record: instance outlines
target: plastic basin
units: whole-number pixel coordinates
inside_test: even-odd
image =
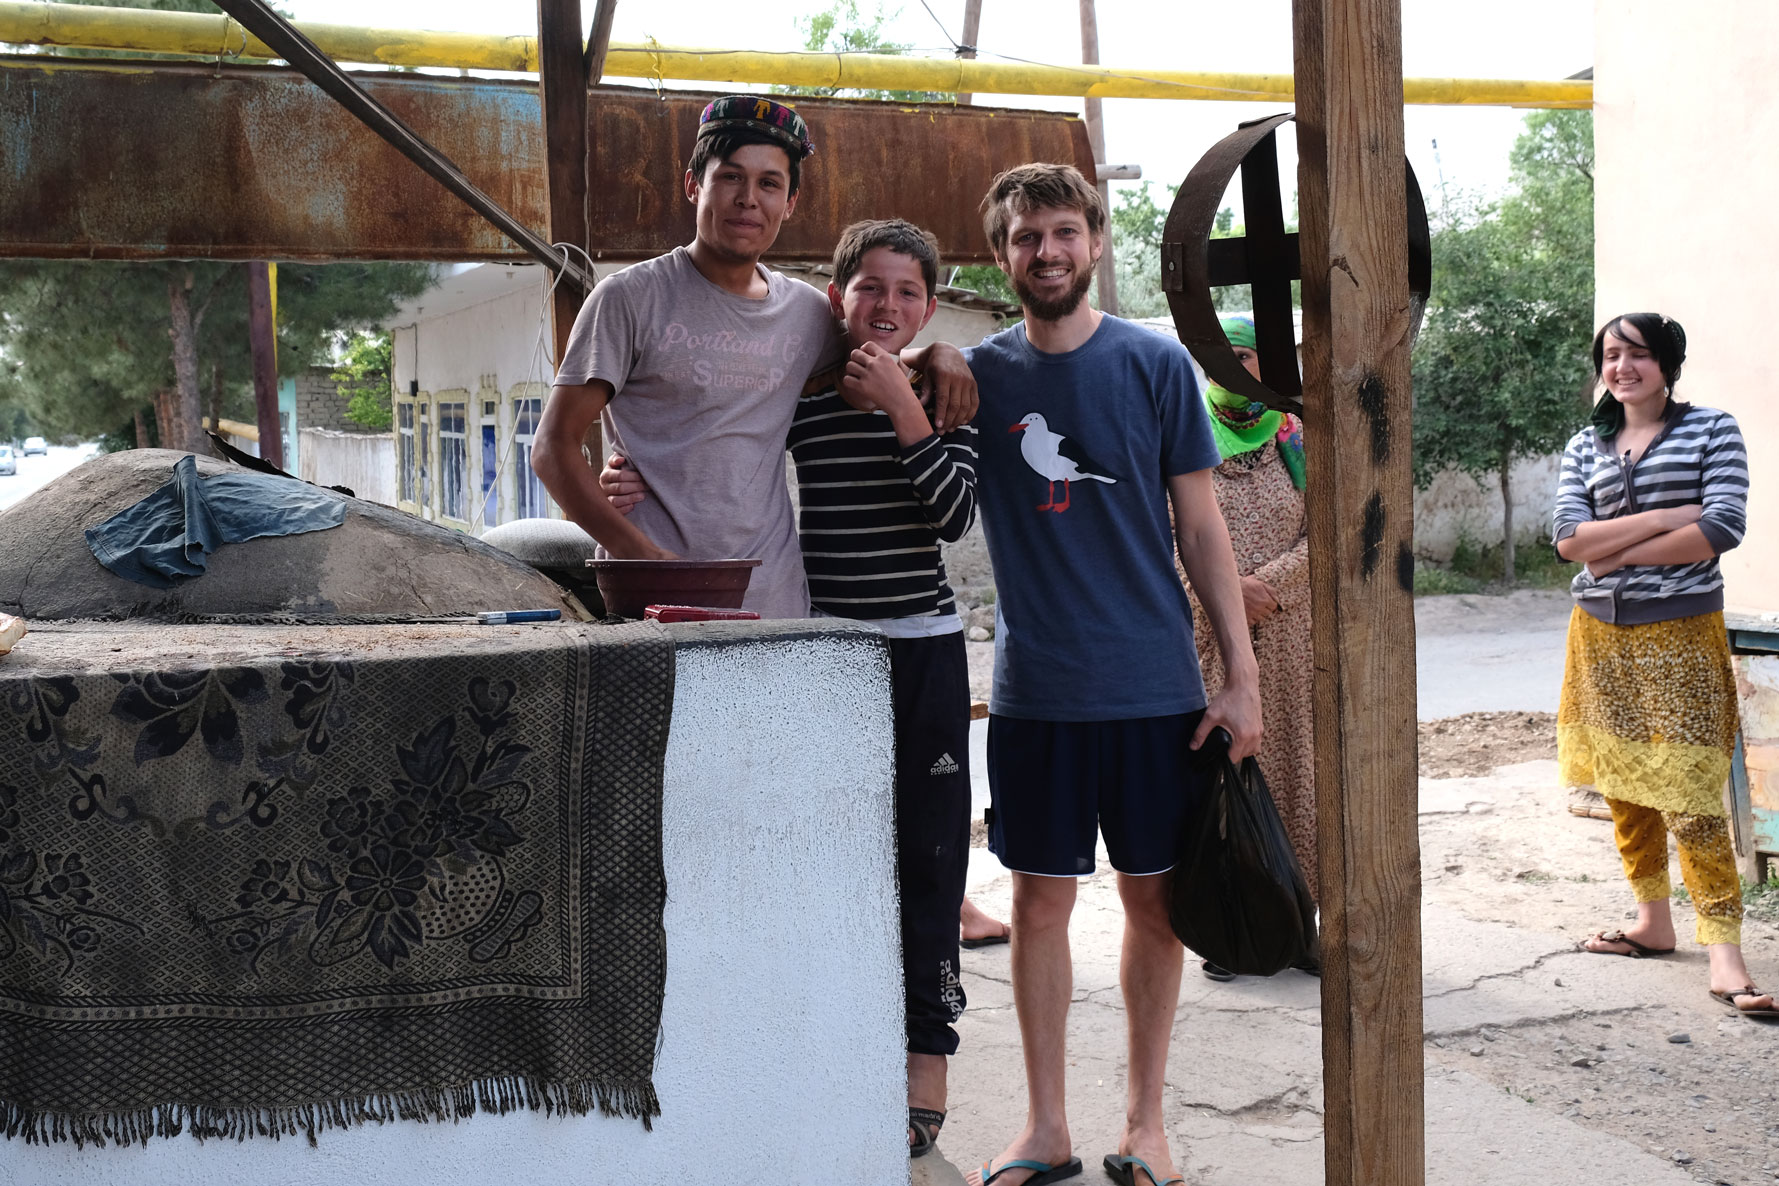
[[[640,560],[596,559],[587,561],[587,566],[594,570],[598,588],[608,613],[628,618],[642,618],[649,604],[689,605],[732,609],[741,607],[754,568],[762,563],[757,559],[683,560]]]

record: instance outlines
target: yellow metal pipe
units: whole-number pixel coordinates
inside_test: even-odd
[[[1292,75],[1113,69],[886,55],[691,49],[650,44],[612,44],[604,75],[661,81],[674,80],[961,93],[1291,103],[1294,96]],[[0,42],[231,58],[268,58],[273,53],[227,16],[0,0]],[[440,67],[536,73],[536,38],[303,23],[298,27],[327,54],[339,61],[413,67]],[[1591,80],[1404,79],[1404,100],[1411,104],[1584,108],[1592,106]]]
[[[259,439],[259,429],[256,425],[225,418],[213,421],[210,417],[203,417],[202,422],[206,427],[221,433],[257,443]]]

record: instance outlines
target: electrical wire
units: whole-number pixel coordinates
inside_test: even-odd
[[[932,18],[942,34],[950,44],[953,50],[961,55],[967,49],[952,38],[944,24],[932,9],[926,0],[920,0],[922,6]]]

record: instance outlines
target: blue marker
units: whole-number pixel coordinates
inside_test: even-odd
[[[477,623],[484,625],[519,624],[526,623],[553,622],[560,619],[561,611],[556,609],[505,611],[493,612],[479,612],[476,616]]]

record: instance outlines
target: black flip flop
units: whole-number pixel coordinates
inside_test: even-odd
[[[990,946],[1010,943],[1011,927],[1007,924],[1002,924],[1003,928],[1001,934],[978,938],[960,938],[960,947],[969,950],[974,950]]]
[[[1236,978],[1235,974],[1209,960],[1201,960],[1201,971],[1206,978],[1219,982],[1227,982],[1232,981]]]
[[[1079,1157],[1071,1157],[1068,1161],[1059,1165],[1052,1165],[1028,1159],[1013,1159],[991,1173],[991,1162],[984,1162],[980,1174],[980,1186],[988,1186],[1010,1169],[1029,1169],[1037,1171],[1033,1176],[1027,1179],[1023,1186],[1048,1186],[1079,1175],[1084,1167]]]
[[[1148,1179],[1148,1186],[1174,1186],[1185,1182],[1184,1177],[1178,1176],[1163,1180],[1158,1179],[1148,1165],[1138,1157],[1109,1154],[1103,1158],[1103,1169],[1119,1186],[1145,1186],[1137,1181],[1136,1174],[1139,1169]]]
[[[1710,991],[1711,997],[1728,1008],[1731,1012],[1740,1016],[1758,1020],[1771,1021],[1779,1018],[1779,1007],[1771,1006],[1761,1009],[1750,1010],[1742,1008],[1735,1003],[1739,998],[1767,996],[1771,994],[1758,989],[1752,983],[1741,988],[1722,992]]]
[[[1587,953],[1638,959],[1662,957],[1673,954],[1676,948],[1657,949],[1644,945],[1626,935],[1621,929],[1610,932],[1597,932],[1578,944],[1579,949]],[[1605,943],[1623,943],[1632,949],[1627,952],[1599,951],[1587,946],[1589,940]]]

